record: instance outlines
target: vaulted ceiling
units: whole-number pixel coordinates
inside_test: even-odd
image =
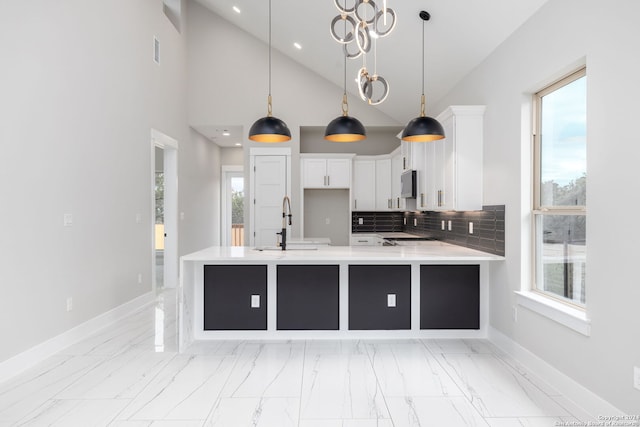
[[[367,56],[366,65],[370,73],[376,72],[389,82],[390,93],[386,101],[376,107],[402,124],[419,114],[422,79],[422,21],[418,15],[422,9],[431,13],[431,19],[425,23],[425,93],[427,97],[427,108],[448,93],[461,79],[475,68],[548,0],[386,0],[386,5],[397,13],[397,25],[391,34],[377,40],[375,58],[373,48]],[[272,44],[274,48],[341,87],[343,83],[343,49],[330,35],[330,22],[339,12],[334,1],[353,7],[355,0],[272,0]],[[268,0],[195,0],[217,14],[263,41],[268,42]],[[349,59],[347,69],[347,90],[357,97],[356,74],[363,65],[363,58]],[[385,0],[376,0],[380,9]],[[301,49],[295,48],[294,43],[300,43]],[[234,11],[234,5],[240,12]]]

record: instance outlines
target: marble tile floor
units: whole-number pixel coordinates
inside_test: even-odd
[[[564,422],[583,422],[594,421],[589,415],[485,340],[398,340],[334,341],[312,340],[265,342],[237,341],[216,341],[196,343],[184,353],[177,353],[175,291],[161,292],[155,303],[0,385],[0,426],[105,426],[124,427],[161,426],[260,427],[444,427],[467,426],[504,427],[518,426],[537,427],[560,425]]]

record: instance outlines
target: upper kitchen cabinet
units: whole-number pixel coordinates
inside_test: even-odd
[[[402,151],[399,147],[392,153],[391,164],[391,188],[392,206],[394,210],[404,210],[406,206],[405,199],[401,197],[401,176],[404,170]]]
[[[353,155],[335,154],[336,155],[326,154],[317,155],[313,154],[301,154],[301,161],[303,181],[303,188],[308,189],[349,189],[351,186],[351,168]]]
[[[424,168],[428,169],[431,163],[432,174],[427,169],[426,174],[422,180],[426,193],[425,209],[442,210],[481,210],[483,201],[483,178],[482,174],[483,162],[483,116],[486,106],[450,106],[436,118],[444,127],[445,139],[426,144],[425,152],[421,154],[424,161]],[[431,154],[434,158],[432,162],[428,161]]]
[[[392,197],[392,161],[389,157],[375,160],[376,168],[375,166],[376,176],[375,184],[376,198],[376,210],[379,211],[390,210],[394,208]]]
[[[353,210],[368,211],[373,211],[376,207],[376,160],[364,160],[356,159],[353,163],[353,189],[352,193],[353,197]]]

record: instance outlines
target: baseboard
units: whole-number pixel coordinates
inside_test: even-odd
[[[154,301],[154,292],[148,292],[98,316],[91,319],[65,332],[35,346],[0,363],[0,383],[1,383],[74,344],[90,336],[96,332],[112,324]]]
[[[488,333],[489,340],[496,346],[514,358],[527,369],[536,375],[542,378],[551,386],[567,398],[585,410],[595,419],[598,415],[607,414],[623,414],[625,413],[614,406],[554,367],[501,332],[490,326]]]

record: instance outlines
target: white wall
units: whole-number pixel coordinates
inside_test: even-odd
[[[206,174],[189,174],[199,149],[209,157],[198,159],[198,168],[216,168],[215,152],[197,141],[191,142],[186,119],[186,42],[163,13],[163,0],[133,1],[29,0],[0,3],[0,147],[0,221],[4,227],[0,241],[0,312],[3,320],[0,324],[0,362],[151,290],[151,131],[152,127],[179,141],[180,210],[187,214],[180,228],[183,251],[212,243],[216,235],[204,238],[191,232],[198,224],[184,225],[199,207],[200,197],[215,197],[215,193],[202,195],[200,189]],[[152,62],[153,35],[161,40],[161,66]],[[63,214],[73,213],[73,227],[63,227]],[[66,312],[66,297],[73,297],[74,311]],[[217,217],[197,218],[207,224]],[[138,273],[142,273],[143,284],[137,284]],[[141,214],[142,223],[136,223],[136,214]]]
[[[197,3],[190,1],[187,15],[188,39],[188,81],[189,123],[195,126],[217,124],[242,125],[245,130],[244,152],[245,156],[245,192],[249,195],[250,187],[248,154],[250,147],[267,145],[252,142],[246,137],[253,122],[267,113],[268,71],[268,46]],[[293,134],[290,142],[273,145],[279,147],[292,147],[292,211],[295,219],[301,215],[299,179],[300,175],[299,158],[300,126],[325,126],[340,113],[343,89],[274,50],[272,57],[272,79],[273,115],[285,121]],[[367,104],[351,99],[348,111],[365,125],[393,126],[402,125]],[[293,236],[300,236],[300,222],[293,222]]]
[[[549,363],[625,412],[632,414],[640,414],[640,392],[632,387],[633,366],[640,366],[640,317],[637,312],[640,299],[637,244],[640,240],[640,229],[631,225],[640,207],[640,198],[635,190],[640,179],[640,144],[635,130],[640,112],[638,74],[640,67],[640,27],[636,19],[640,14],[640,3],[635,0],[617,0],[610,2],[595,0],[554,0],[547,4],[435,107],[440,110],[451,104],[486,104],[484,168],[484,204],[506,204],[506,263],[491,270],[491,325]],[[517,323],[511,319],[511,310],[515,303],[513,291],[530,286],[530,153],[530,110],[531,94],[586,60],[588,80],[588,212],[587,311],[592,321],[591,336],[586,337],[524,308],[519,307]]]

